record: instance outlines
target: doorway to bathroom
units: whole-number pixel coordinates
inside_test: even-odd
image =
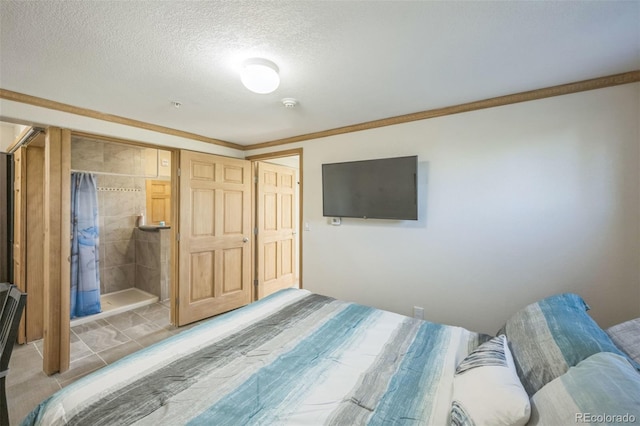
[[[165,304],[166,322],[170,323],[171,237],[171,151],[75,133],[71,136],[71,176],[90,176],[97,208],[97,221],[95,225],[97,237],[95,265],[89,265],[97,270],[88,274],[99,277],[98,283],[80,282],[76,285],[90,291],[91,285],[98,286],[100,305],[97,313],[85,315],[78,309],[71,312],[71,327],[131,310],[136,310],[159,302]],[[84,264],[77,265],[77,254],[72,249],[72,283],[74,275],[83,276],[80,270]],[[81,211],[73,213],[72,224],[82,215]],[[77,294],[72,291],[72,298]]]

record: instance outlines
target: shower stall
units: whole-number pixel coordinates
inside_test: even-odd
[[[72,317],[72,326],[139,307],[169,298],[169,236],[170,218],[163,218],[164,226],[155,223],[147,210],[153,209],[148,192],[149,182],[170,182],[170,163],[165,159],[170,158],[169,152],[155,149],[81,136],[73,135],[71,141],[71,163],[72,179],[76,176],[92,176],[95,189],[97,212],[96,276],[100,295],[100,310],[93,315]],[[141,214],[149,218],[147,226],[138,227]],[[77,287],[81,288],[91,283],[78,282]],[[72,278],[74,273],[72,261]]]

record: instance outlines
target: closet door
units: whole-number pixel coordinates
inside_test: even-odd
[[[256,220],[258,232],[257,237],[257,291],[256,298],[260,299],[281,289],[294,286],[296,274],[295,267],[296,240],[295,223],[295,209],[297,202],[295,195],[296,180],[295,175],[295,170],[289,167],[261,162],[257,162],[257,207]]]
[[[180,151],[180,165],[179,250],[178,316],[178,325],[183,325],[237,308],[249,303],[251,298],[251,169],[249,161],[186,151]]]

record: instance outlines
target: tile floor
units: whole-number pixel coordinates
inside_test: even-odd
[[[42,340],[23,345],[15,345],[11,359],[6,384],[8,404],[11,425],[18,425],[27,414],[43,400],[58,390],[89,373],[109,364],[129,354],[192,327],[190,326],[176,328],[170,324],[170,313],[168,305],[161,303],[156,303],[115,315],[72,327],[71,336],[70,369],[63,373],[46,376],[42,371]]]

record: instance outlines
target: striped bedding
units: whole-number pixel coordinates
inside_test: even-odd
[[[432,323],[295,289],[287,289],[233,312],[223,315],[127,357],[73,383],[44,401],[23,421],[23,425],[257,425],[287,424],[302,425],[332,424],[336,425],[449,424],[453,378],[456,366],[479,344],[482,337],[463,328]]]

